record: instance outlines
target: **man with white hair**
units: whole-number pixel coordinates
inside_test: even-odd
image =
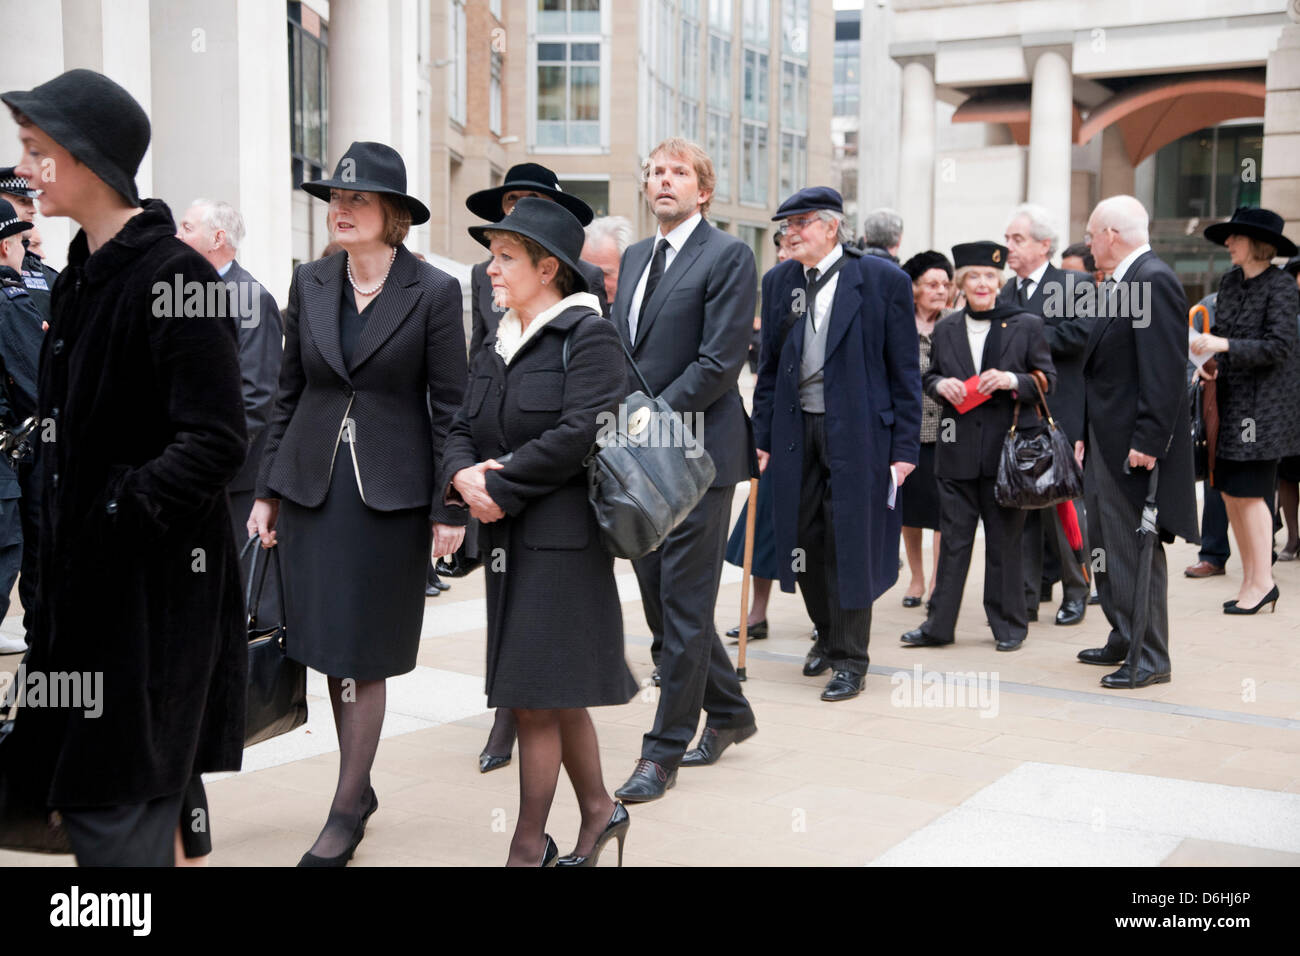
[[[1050,213],[1042,206],[1025,203],[1013,209],[1003,236],[1008,249],[1007,264],[1014,274],[999,293],[998,303],[1018,306],[1043,319],[1044,331],[1058,376],[1049,409],[1071,444],[1082,437],[1084,393],[1082,359],[1091,326],[1091,313],[1079,315],[1074,307],[1076,288],[1092,285],[1091,277],[1083,273],[1067,273],[1051,264],[1059,239],[1059,230]],[[1085,615],[1090,587],[1083,563],[1076,556],[1056,508],[1028,510],[1023,531],[1023,561],[1028,620],[1037,621],[1039,600],[1050,600],[1052,585],[1059,574],[1063,587],[1062,603],[1055,616],[1055,624],[1065,626],[1081,623]],[[1073,502],[1082,538],[1081,554],[1088,555],[1084,501]],[[1048,569],[1044,563],[1045,552],[1055,558],[1055,567]]]
[[[629,220],[620,216],[605,216],[593,219],[585,228],[586,239],[582,252],[582,259],[600,268],[603,275],[607,303],[614,303],[622,255],[632,241],[632,227]]]
[[[1162,547],[1178,536],[1199,543],[1185,373],[1187,358],[1187,300],[1176,274],[1149,248],[1147,211],[1132,196],[1114,196],[1100,202],[1089,219],[1085,238],[1099,268],[1111,274],[1097,298],[1097,314],[1084,352],[1085,400],[1084,435],[1076,444],[1076,455],[1085,466],[1085,495],[1095,541],[1105,559],[1097,575],[1101,606],[1112,628],[1105,647],[1080,651],[1078,659],[1087,663],[1122,667],[1101,679],[1102,687],[1120,689],[1170,681],[1166,558]],[[1137,594],[1140,566],[1138,529],[1152,478],[1156,482],[1157,537],[1150,558],[1150,585],[1146,593]],[[1133,620],[1141,607],[1149,611],[1145,634],[1134,634]]]
[[[242,469],[228,487],[232,524],[236,541],[242,543],[247,537],[246,522],[252,508],[257,475],[267,435],[267,426],[278,382],[283,344],[281,317],[273,296],[236,261],[236,253],[245,236],[244,222],[238,210],[226,202],[196,198],[179,223],[177,236],[206,258],[230,288],[232,321],[236,323],[238,337],[243,399],[249,446],[249,452]]]
[[[898,253],[901,243],[903,228],[902,215],[892,209],[883,207],[871,211],[866,217],[863,223],[863,250],[866,254],[888,259],[896,265],[899,264]]]

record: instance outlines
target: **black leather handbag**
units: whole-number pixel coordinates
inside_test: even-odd
[[[638,559],[658,548],[671,531],[699,504],[716,476],[716,467],[704,447],[688,429],[681,415],[652,393],[620,337],[620,344],[642,387],[623,400],[616,428],[602,430],[585,461],[588,471],[588,498],[607,550],[616,557]],[[568,371],[568,337],[563,350],[563,366]]]
[[[287,622],[284,605],[278,546],[268,549],[257,546],[258,539],[255,535],[245,544],[241,557],[253,548],[246,595],[248,650],[248,680],[245,733],[245,747],[285,734],[307,721],[306,667],[286,656]],[[279,620],[268,626],[259,621],[259,608],[268,568],[275,563],[280,597]],[[269,550],[270,557],[262,563],[259,574],[257,554]]]
[[[0,848],[33,852],[68,854],[72,851],[60,813],[48,808],[46,790],[49,781],[40,784],[32,770],[15,753],[16,748],[12,738],[17,725],[16,713],[19,687],[8,684],[0,694]],[[26,655],[18,670],[19,680],[25,672]]]
[[[1012,425],[1004,441],[995,484],[995,500],[1002,508],[1041,509],[1083,496],[1083,476],[1068,440],[1051,415],[1040,385],[1038,404],[1048,427],[1038,434],[1028,435],[1018,430],[1019,401],[1015,403]]]

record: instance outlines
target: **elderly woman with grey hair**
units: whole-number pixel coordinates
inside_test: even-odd
[[[899,261],[897,256],[901,243],[903,228],[903,220],[898,212],[889,208],[879,208],[869,213],[863,223],[863,248],[866,254],[886,258],[898,265]]]

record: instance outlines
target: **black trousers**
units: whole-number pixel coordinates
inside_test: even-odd
[[[642,756],[672,771],[678,764],[697,731],[701,709],[707,711],[707,725],[718,729],[746,726],[754,722],[753,712],[743,694],[735,670],[715,629],[714,616],[727,535],[732,488],[713,488],[655,552],[633,562],[643,602],[646,619],[659,649],[660,694],[654,725],[643,738]]]
[[[1137,530],[1141,521],[1141,507],[1135,508],[1121,492],[1115,478],[1094,453],[1085,458],[1085,490],[1089,511],[1095,518],[1093,529],[1099,534],[1093,545],[1102,549],[1105,570],[1099,568],[1096,577],[1101,606],[1111,627],[1107,648],[1126,657],[1128,666],[1160,673],[1170,672],[1166,557],[1162,543],[1157,539],[1153,549],[1149,590],[1144,594],[1137,594],[1139,555]],[[1140,601],[1148,607],[1148,622],[1139,661],[1134,661],[1131,656],[1134,612]],[[1101,447],[1093,434],[1089,443],[1092,450]]]
[[[1027,608],[1037,608],[1040,602],[1040,587],[1043,582],[1053,581],[1058,578],[1049,575],[1046,556],[1051,555],[1056,559],[1051,563],[1063,584],[1063,601],[1086,602],[1090,592],[1089,582],[1069,542],[1055,507],[1026,510],[1022,534],[1024,565],[1024,586]],[[1074,502],[1083,540],[1083,555],[1090,555],[1085,502],[1081,499]]]
[[[1231,554],[1229,526],[1226,510],[1221,494],[1206,481],[1203,485],[1204,497],[1202,516],[1202,541],[1198,559],[1221,567],[1225,566]]]
[[[211,844],[206,794],[200,776],[195,775],[183,791],[142,803],[99,808],[60,810],[78,866],[147,867],[169,867],[175,864],[174,835],[179,824],[185,856],[192,858],[206,855],[211,852]]]
[[[859,609],[844,608],[839,600],[838,563],[835,548],[836,537],[832,499],[830,462],[826,444],[825,415],[803,412],[804,438],[797,543],[803,554],[803,569],[797,572],[799,588],[809,615],[817,630],[818,638],[814,652],[831,663],[832,669],[849,671],[860,676],[867,673],[871,608]]]
[[[1024,597],[1022,560],[1018,551],[1025,512],[999,506],[994,497],[995,478],[990,475],[972,479],[938,478],[941,512],[941,543],[933,605],[923,626],[924,633],[939,640],[953,640],[974,543],[977,523],[983,519],[985,535],[984,609],[996,641],[1022,640],[1027,635],[1027,615]]]

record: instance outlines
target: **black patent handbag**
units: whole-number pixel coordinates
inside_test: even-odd
[[[1042,386],[1035,373],[1035,382],[1039,392],[1038,404],[1047,427],[1040,433],[1028,435],[1017,429],[1020,403],[1016,402],[1011,428],[1004,439],[995,486],[995,500],[1001,507],[1023,509],[1042,509],[1083,496],[1083,476],[1067,437],[1051,415],[1044,396]]]
[[[287,657],[287,625],[278,545],[267,550],[254,545],[260,540],[255,536],[249,539],[241,553],[241,564],[249,549],[253,550],[245,599],[248,649],[248,680],[245,727],[245,747],[250,746],[288,732],[304,724],[307,718],[306,666]],[[259,618],[260,604],[268,569],[274,563],[279,586],[279,619],[271,624],[263,624]],[[258,554],[265,550],[270,553],[258,573]]]

